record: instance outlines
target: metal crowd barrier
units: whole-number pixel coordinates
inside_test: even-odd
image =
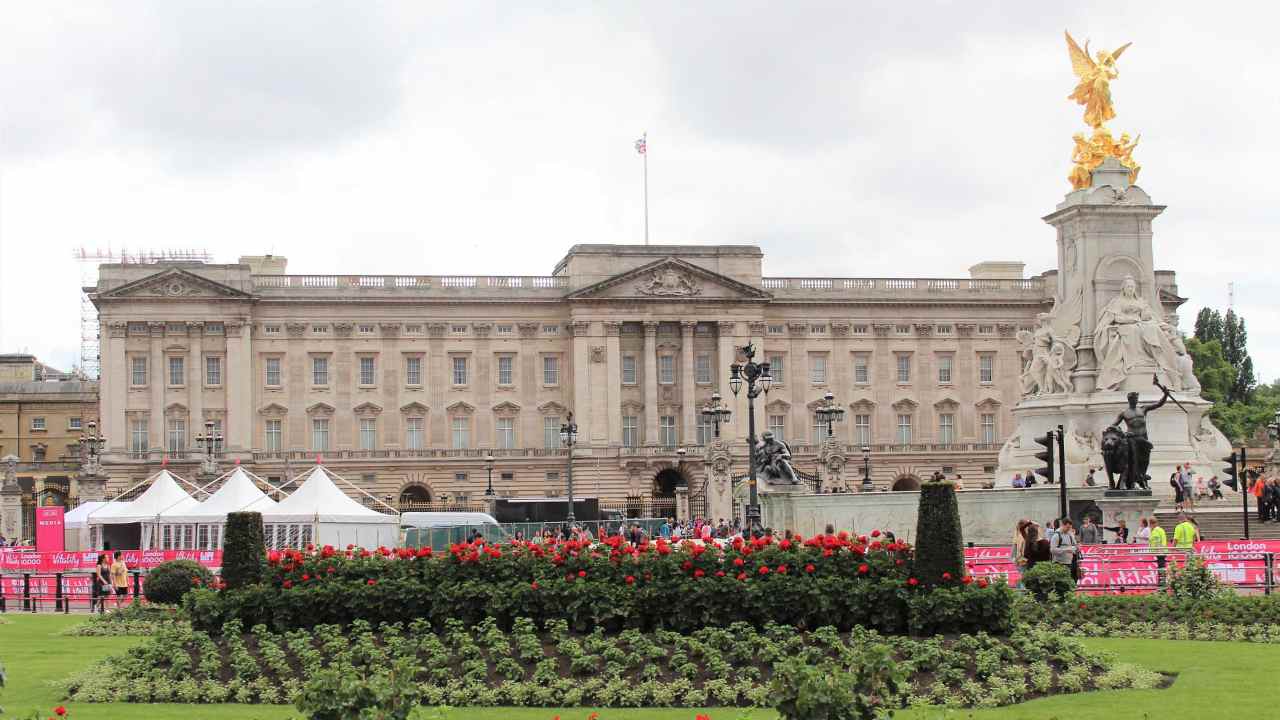
[[[1089,594],[1151,593],[1167,587],[1169,566],[1184,567],[1189,557],[1197,554],[1192,550],[1174,548],[1158,551],[1132,546],[1117,546],[1082,555],[1076,592]],[[1205,564],[1225,585],[1244,593],[1272,595],[1280,578],[1280,554],[1269,552],[1233,551],[1216,553],[1208,557],[1200,555]],[[1005,575],[1013,585],[1022,586],[1019,579],[1024,569],[1012,560],[967,558],[966,562],[975,575],[988,577]]]
[[[0,613],[19,612],[37,613],[43,611],[70,613],[73,609],[89,611],[95,600],[92,591],[92,572],[61,572],[55,573],[37,572],[33,573],[16,573],[0,575]],[[142,583],[146,573],[134,570],[129,573],[131,579],[128,593],[121,600],[122,604],[131,603],[134,599],[142,597]],[[104,604],[97,609],[101,612],[108,605],[115,606],[115,593],[112,587],[100,597]],[[77,590],[75,586],[83,586],[87,590]],[[73,582],[82,577],[84,582]]]

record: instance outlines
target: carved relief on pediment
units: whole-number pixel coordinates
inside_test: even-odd
[[[643,295],[659,297],[671,297],[694,296],[701,294],[702,290],[697,279],[691,275],[671,267],[659,268],[635,286],[636,291]]]

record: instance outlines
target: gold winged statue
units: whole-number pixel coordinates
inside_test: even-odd
[[[1070,57],[1074,74],[1079,78],[1079,82],[1069,97],[1085,107],[1084,122],[1094,128],[1100,127],[1107,121],[1115,117],[1115,113],[1110,94],[1109,82],[1119,77],[1116,62],[1120,56],[1132,43],[1128,43],[1111,52],[1103,51],[1096,52],[1096,61],[1090,58],[1088,51],[1088,40],[1083,51],[1069,33],[1065,32]]]

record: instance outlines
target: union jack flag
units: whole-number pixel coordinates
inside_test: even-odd
[[[634,146],[637,152],[642,155],[646,154],[647,148],[647,136],[642,136],[642,138],[635,140]]]

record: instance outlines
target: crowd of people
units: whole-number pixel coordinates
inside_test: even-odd
[[[1280,523],[1280,478],[1273,478],[1269,479],[1256,471],[1249,471],[1249,478],[1251,483],[1249,492],[1255,497],[1257,505],[1259,522],[1271,521]]]
[[[1028,570],[1040,562],[1053,561],[1068,567],[1073,578],[1078,581],[1080,576],[1081,547],[1103,543],[1105,531],[1113,533],[1115,544],[1133,544],[1155,550],[1165,550],[1171,547],[1182,550],[1191,550],[1201,538],[1198,524],[1193,517],[1184,512],[1179,514],[1172,541],[1154,516],[1140,518],[1139,527],[1130,540],[1129,530],[1124,519],[1117,519],[1115,527],[1099,525],[1092,516],[1086,515],[1078,528],[1070,518],[1048,520],[1042,526],[1024,518],[1016,524],[1012,545],[1012,557],[1022,570]],[[1158,556],[1158,565],[1163,566],[1163,556]]]

